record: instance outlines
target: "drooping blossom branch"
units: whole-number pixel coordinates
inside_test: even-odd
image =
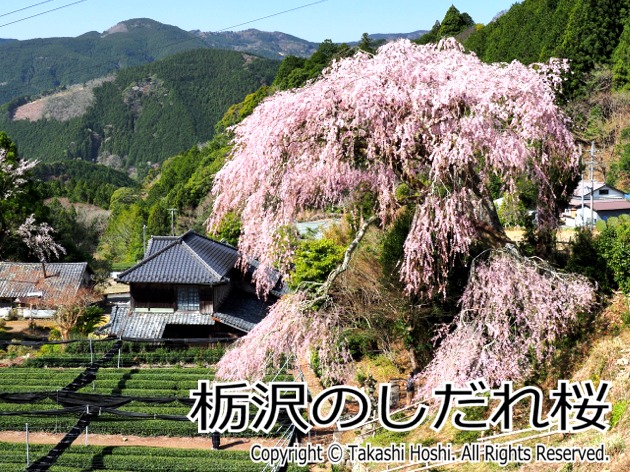
[[[38,224],[35,223],[35,219],[32,213],[18,229],[17,232],[24,242],[33,256],[34,256],[41,262],[44,276],[46,278],[46,272],[45,263],[52,258],[60,258],[62,254],[66,254],[65,248],[56,242],[52,235],[55,231],[49,224],[45,222]]]
[[[539,225],[551,227],[557,223],[556,197],[548,175],[569,176],[578,166],[577,152],[564,115],[553,101],[564,63],[554,62],[529,68],[517,62],[509,64],[484,64],[473,54],[465,54],[454,39],[435,45],[419,46],[403,40],[382,46],[374,57],[360,53],[335,63],[323,73],[322,78],[299,89],[277,93],[260,104],[249,117],[232,129],[234,136],[232,157],[215,178],[213,212],[208,224],[215,227],[228,212],[235,211],[241,214],[243,224],[239,247],[242,253],[258,257],[262,271],[273,266],[287,272],[291,262],[291,252],[278,229],[292,224],[301,210],[342,205],[362,191],[371,191],[376,197],[376,213],[385,224],[396,216],[397,204],[393,192],[402,183],[407,185],[417,206],[413,224],[404,247],[404,258],[401,271],[408,293],[445,294],[447,275],[458,255],[467,255],[473,242],[481,237],[481,229],[502,232],[488,212],[494,211],[489,191],[491,181],[501,181],[504,191],[517,192],[516,181],[524,177],[538,186]],[[261,288],[269,290],[273,282],[259,276]]]
[[[482,377],[493,386],[504,380],[521,381],[531,374],[533,366],[544,364],[554,352],[556,341],[569,333],[578,315],[590,311],[595,303],[595,288],[582,276],[560,272],[542,261],[523,257],[511,246],[503,250],[493,251],[487,261],[474,264],[470,275],[469,282],[461,299],[461,310],[452,323],[444,325],[439,330],[435,340],[439,345],[431,362],[420,375],[424,382],[421,392],[428,397],[432,389],[449,380],[463,386],[467,381]]]
[[[367,219],[361,226],[345,252],[343,260],[337,268],[331,272],[324,283],[312,283],[299,292],[286,295],[273,305],[269,313],[253,330],[233,344],[217,365],[217,377],[223,379],[261,379],[269,368],[279,368],[284,356],[296,355],[302,357],[306,356],[309,350],[317,350],[323,382],[330,382],[346,380],[349,374],[348,369],[351,357],[346,344],[341,338],[341,332],[344,327],[340,319],[341,311],[329,295],[332,285],[339,275],[347,270],[353,255],[371,224],[378,220],[374,216]]]

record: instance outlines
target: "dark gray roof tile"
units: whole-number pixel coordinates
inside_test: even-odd
[[[203,284],[212,285],[225,282],[227,274],[235,265],[238,258],[238,253],[236,249],[230,246],[199,235],[190,231],[179,237],[152,237],[147,252],[147,256],[140,262],[131,268],[119,274],[118,280],[125,283],[163,283],[186,284]]]

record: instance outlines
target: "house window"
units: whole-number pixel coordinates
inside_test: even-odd
[[[609,189],[600,189],[599,191],[599,195],[609,195]]]
[[[184,286],[180,286],[177,290],[177,304],[178,310],[187,311],[199,311],[200,307],[200,303],[199,292],[197,287]]]

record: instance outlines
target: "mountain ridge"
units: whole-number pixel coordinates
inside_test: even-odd
[[[208,48],[233,50],[278,60],[290,55],[308,57],[315,52],[319,44],[280,32],[268,32],[252,29],[235,32],[231,31],[214,33],[197,30],[186,31],[176,26],[166,24],[147,18],[132,18],[115,24],[102,32],[90,31],[74,37],[39,38],[26,40],[0,39],[0,104],[22,97],[31,97],[66,86],[83,83],[108,75],[124,68],[143,65],[187,50]],[[375,39],[407,37],[418,32],[373,35]]]

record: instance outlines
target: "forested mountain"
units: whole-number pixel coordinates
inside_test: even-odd
[[[103,163],[121,169],[137,166],[144,168],[212,137],[214,126],[231,104],[238,102],[247,94],[272,81],[280,62],[231,51],[208,49],[198,49],[185,52],[142,66],[120,70],[114,81],[105,81],[93,90],[94,98],[84,115],[64,121],[45,119],[34,121],[11,119],[17,102],[6,106],[6,112],[0,119],[0,128],[6,131],[20,147],[22,153],[26,158],[50,161],[79,158]]]
[[[93,31],[74,38],[52,38],[25,40],[0,39],[0,103],[4,103],[19,97],[36,95],[73,84],[78,84],[107,75],[121,69],[146,64],[179,52],[202,48],[218,48],[250,53],[277,60],[290,55],[308,58],[317,48],[318,44],[279,32],[267,32],[251,29],[235,32],[203,32],[196,30],[188,32],[176,27],[145,18],[122,21],[102,33]],[[418,36],[421,32],[403,34],[376,35],[375,39],[391,40],[400,37]]]
[[[201,39],[176,27],[164,24],[148,19],[136,19],[123,22],[102,33],[89,32],[75,38],[49,38],[7,42],[0,45],[0,83],[4,83],[0,90],[0,104],[20,96],[37,94],[64,85],[84,82],[126,67],[141,65],[186,50],[206,47]]]

